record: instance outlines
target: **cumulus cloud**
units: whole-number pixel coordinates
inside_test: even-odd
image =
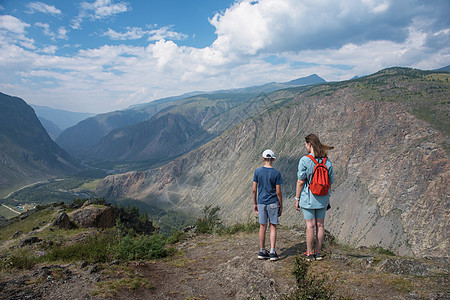
[[[94,20],[102,19],[113,16],[120,13],[126,12],[130,9],[127,4],[128,3],[122,2],[114,3],[110,0],[97,0],[94,2],[82,2],[80,5],[80,13],[72,22],[72,28],[79,29],[83,20],[87,18]]]
[[[416,0],[343,0],[339,1],[331,0],[316,1],[294,0],[273,0],[247,1],[237,2],[223,13],[218,13],[209,21],[216,29],[217,39],[214,46],[231,51],[254,55],[260,52],[296,51],[322,49],[337,49],[349,43],[361,45],[367,42],[385,40],[395,42],[404,42],[408,36],[408,29],[418,15],[428,18],[434,19],[436,14],[441,14],[442,6],[449,7],[444,1],[439,1],[443,5],[434,7],[427,2]],[[432,24],[442,28],[427,28],[439,31],[449,24],[437,24]]]
[[[31,13],[40,12],[53,15],[58,15],[62,14],[62,12],[54,6],[49,5],[42,2],[31,2],[26,5],[29,10],[28,9],[27,13]]]

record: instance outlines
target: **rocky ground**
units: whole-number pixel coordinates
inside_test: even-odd
[[[179,250],[175,255],[163,260],[89,265],[83,262],[38,266],[30,270],[22,270],[0,274],[0,299],[281,299],[295,290],[296,283],[292,273],[296,256],[305,250],[304,234],[300,231],[288,229],[279,229],[277,249],[281,260],[275,261],[257,260],[258,244],[256,233],[242,233],[224,236],[202,235],[192,235],[174,246]],[[368,249],[348,249],[333,244],[327,246],[327,255],[325,260],[310,263],[310,273],[319,276],[327,275],[325,284],[333,289],[336,298],[343,297],[349,299],[380,299],[388,297],[392,299],[450,299],[450,288],[448,278],[449,263],[446,259],[435,260],[429,259],[419,260],[395,257]]]

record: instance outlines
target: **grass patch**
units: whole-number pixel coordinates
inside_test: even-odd
[[[90,181],[83,184],[77,189],[81,190],[88,190],[94,192],[98,184],[102,179],[97,179]]]
[[[383,247],[376,246],[372,246],[370,249],[371,251],[382,255],[395,256],[396,256],[396,254],[390,250],[382,248]]]
[[[22,220],[17,219],[17,221],[7,226],[0,231],[0,242],[11,239],[14,233],[18,231],[25,233],[32,231],[36,227],[40,227],[44,224],[51,222],[54,218],[54,211],[50,210],[43,210],[32,213],[32,216],[29,216]]]
[[[6,218],[6,219],[10,219],[19,215],[18,213],[14,213],[14,212],[7,208],[2,205],[0,207],[0,216],[2,216]]]
[[[94,296],[98,296],[102,298],[107,298],[114,297],[118,293],[120,289],[127,289],[130,291],[134,291],[141,288],[149,289],[153,288],[148,280],[144,278],[138,277],[128,277],[115,280],[107,281],[96,283],[99,289],[95,290],[92,294]]]

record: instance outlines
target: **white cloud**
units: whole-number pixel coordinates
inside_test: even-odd
[[[172,31],[170,26],[165,26],[160,28],[148,30],[144,30],[139,27],[127,27],[125,32],[121,33],[114,30],[108,27],[108,31],[103,34],[103,36],[106,36],[114,40],[131,40],[140,39],[147,36],[147,41],[172,40],[182,40],[188,37],[184,34]]]
[[[50,25],[46,23],[37,22],[36,21],[35,26],[39,27],[43,29],[43,33],[47,36],[54,40],[55,39],[55,35],[50,29]]]
[[[83,20],[87,18],[93,20],[103,19],[109,17],[113,16],[120,13],[126,12],[130,10],[126,2],[122,2],[114,3],[110,0],[97,0],[91,3],[89,2],[82,2],[80,5],[80,14],[72,20],[72,25],[71,25],[73,29],[79,29]]]
[[[31,49],[35,49],[34,40],[26,37],[25,32],[26,34],[26,28],[30,26],[30,25],[22,21],[15,17],[8,15],[0,15],[0,45],[5,44],[17,44],[24,47]]]
[[[415,16],[422,15],[432,18],[439,12],[439,6],[434,7],[433,4],[425,4],[418,0],[343,0],[339,1],[331,0],[312,1],[300,0],[268,0],[254,1],[246,0],[237,3],[222,13],[217,13],[209,22],[215,27],[218,37],[214,45],[224,51],[230,51],[253,55],[262,52],[275,52],[323,49],[337,49],[349,43],[361,45],[368,42],[384,40],[403,43],[408,35],[408,28],[413,22]]]
[[[58,32],[57,37],[58,39],[62,39],[66,40],[68,39],[67,32],[68,32],[65,27],[62,26],[58,28]]]
[[[54,6],[48,5],[42,2],[31,2],[27,4],[27,8],[29,9],[28,13],[32,13],[39,12],[45,13],[53,15],[58,15],[62,14],[62,12]]]

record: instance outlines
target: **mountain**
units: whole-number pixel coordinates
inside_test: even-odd
[[[448,65],[446,66],[432,71],[445,72],[450,72],[450,65]]]
[[[27,184],[51,177],[73,173],[82,169],[79,163],[70,156],[63,150],[55,144],[39,121],[33,109],[24,101],[24,100],[1,93],[0,94],[0,190],[4,191],[22,185]]]
[[[64,130],[75,125],[79,122],[87,118],[96,115],[92,113],[84,113],[67,111],[67,110],[56,109],[46,106],[42,106],[31,104],[31,106],[34,110],[40,121],[42,118],[52,122],[58,126],[62,130]]]
[[[230,223],[252,219],[251,198],[252,175],[255,169],[261,165],[260,155],[264,149],[272,148],[279,157],[274,166],[283,174],[284,209],[281,223],[288,226],[303,224],[303,219],[293,209],[298,159],[305,154],[304,137],[310,133],[317,133],[322,142],[335,146],[329,155],[334,167],[335,182],[332,188],[331,209],[328,214],[326,227],[338,240],[356,247],[381,247],[402,255],[437,257],[446,256],[449,244],[446,237],[449,211],[446,199],[450,174],[448,148],[450,124],[448,116],[450,93],[448,79],[449,75],[404,68],[390,68],[362,78],[343,82],[322,84],[303,89],[281,90],[268,95],[265,107],[252,114],[241,113],[244,120],[201,147],[158,168],[108,176],[96,187],[99,197],[116,198],[132,198],[168,209],[178,210],[198,216],[205,205],[219,206],[222,219]]]
[[[63,130],[57,125],[51,121],[46,119],[42,117],[38,117],[41,122],[41,123],[46,130],[50,137],[54,140],[61,134]]]
[[[239,115],[243,115],[241,110],[256,111],[247,107],[260,100],[256,94],[241,93],[227,94],[217,94],[201,95],[181,100],[162,110],[146,121],[113,130],[103,137],[100,142],[84,153],[84,158],[93,161],[103,160],[120,162],[127,161],[147,161],[147,166],[154,163],[158,164],[162,161],[167,161],[195,149],[218,135],[230,127],[242,121]]]
[[[133,154],[119,153],[102,158],[101,153],[115,152],[115,150],[109,148],[111,143],[107,140],[114,140],[116,135],[121,135],[121,133],[113,133],[112,130],[120,130],[128,126],[133,126],[139,123],[144,127],[149,126],[146,122],[153,118],[158,118],[157,114],[163,110],[169,109],[173,109],[182,114],[189,119],[191,117],[184,115],[186,111],[205,111],[207,119],[222,113],[231,107],[220,108],[216,111],[212,110],[202,102],[214,101],[221,103],[228,101],[235,104],[237,98],[248,99],[248,95],[263,97],[267,93],[277,90],[292,87],[311,85],[326,82],[315,74],[310,76],[298,79],[285,83],[271,83],[263,85],[238,89],[224,90],[207,93],[201,92],[195,92],[184,94],[180,96],[164,98],[148,103],[136,105],[124,110],[102,114],[89,118],[66,130],[56,139],[57,144],[71,154],[84,159],[107,159],[111,160],[132,159]],[[223,117],[220,127],[222,131],[215,131],[215,136],[228,128],[224,123],[231,124]],[[201,143],[209,140],[210,136],[201,139]],[[235,119],[237,114],[233,112]],[[100,149],[102,146],[108,148]],[[191,108],[197,105],[197,108]],[[117,140],[113,142],[117,144]]]
[[[224,90],[217,91],[216,93],[270,93],[278,90],[295,87],[301,86],[305,86],[318,84],[327,82],[325,80],[316,74],[309,75],[311,76],[304,77],[289,81],[290,82],[278,83],[274,82],[261,85],[243,88]]]
[[[76,156],[83,157],[85,152],[87,151],[97,143],[108,133],[114,129],[124,127],[147,120],[162,109],[171,105],[171,102],[155,102],[144,106],[144,105],[137,106],[130,109],[101,114],[86,119],[80,122],[76,125],[65,130],[56,140],[57,144],[71,154]]]

